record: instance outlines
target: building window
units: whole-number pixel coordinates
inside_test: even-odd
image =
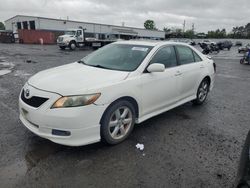
[[[36,29],[35,26],[35,21],[29,21],[30,28],[31,30],[35,30]]]
[[[23,23],[23,29],[28,29],[28,23],[29,22],[25,21],[21,23]]]
[[[22,29],[21,24],[21,22],[17,22],[17,29]]]

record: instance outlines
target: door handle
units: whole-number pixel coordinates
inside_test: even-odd
[[[200,65],[200,68],[204,68],[204,65]]]
[[[179,76],[183,74],[179,71],[178,70],[175,74],[175,76]]]

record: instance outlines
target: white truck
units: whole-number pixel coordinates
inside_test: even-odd
[[[95,49],[99,48],[110,43],[115,42],[115,40],[110,40],[108,39],[104,40],[93,38],[85,38],[85,34],[84,29],[80,28],[78,29],[72,29],[65,31],[64,35],[59,36],[57,39],[57,45],[58,45],[60,49],[64,50],[67,48],[69,48],[71,50],[76,50],[74,49],[88,46],[86,47],[91,47]]]

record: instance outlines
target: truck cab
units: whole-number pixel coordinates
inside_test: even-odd
[[[63,50],[68,47],[71,50],[75,50],[76,48],[87,47],[92,47],[93,49],[97,49],[103,46],[111,43],[117,41],[115,40],[110,39],[108,40],[102,40],[95,38],[85,38],[85,29],[79,28],[77,29],[69,29],[64,32],[64,35],[59,36],[57,40],[57,45],[58,43],[59,48]]]
[[[60,48],[64,50],[67,46],[68,47],[72,50],[73,50],[77,47],[85,45],[84,44],[85,39],[84,34],[84,30],[82,29],[69,29],[64,32],[64,35],[59,36],[57,40],[57,43]]]

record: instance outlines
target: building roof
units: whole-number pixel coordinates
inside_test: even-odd
[[[166,33],[164,31],[158,30],[149,30],[142,28],[133,27],[125,26],[121,26],[108,24],[104,24],[91,22],[86,22],[71,20],[60,19],[50,18],[35,16],[21,15],[18,15],[14,16],[4,21],[6,22],[14,18],[19,17],[27,17],[41,19],[53,20],[58,21],[65,21],[78,23],[89,24],[93,24],[106,26],[110,26],[120,28],[135,29],[144,30],[156,32],[162,32]]]

